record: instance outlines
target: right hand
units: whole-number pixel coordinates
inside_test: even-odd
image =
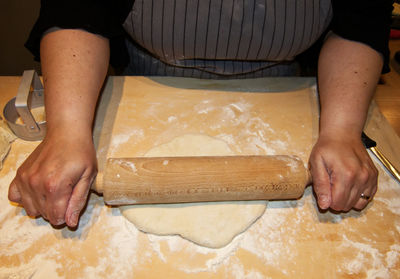
[[[70,227],[75,227],[78,223],[80,213],[85,205],[90,187],[97,173],[97,165],[96,154],[90,133],[79,133],[73,134],[69,131],[46,136],[42,143],[38,146],[20,167],[17,172],[16,176],[10,185],[8,194],[9,200],[21,204],[25,209],[28,215],[34,217],[41,216],[54,225],[61,225],[65,223]]]

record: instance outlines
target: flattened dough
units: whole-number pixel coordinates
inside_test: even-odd
[[[267,201],[245,201],[243,202],[220,202],[198,203],[153,205],[147,205],[125,206],[120,207],[121,213],[139,229],[145,232],[160,235],[178,235],[202,246],[213,248],[219,248],[224,246],[231,242],[234,237],[247,229],[264,213]],[[224,141],[204,135],[195,135],[189,134],[178,137],[167,143],[155,147],[148,152],[145,156],[188,156],[221,155],[233,155],[232,151]]]

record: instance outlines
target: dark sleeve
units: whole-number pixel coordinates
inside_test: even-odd
[[[127,60],[128,55],[124,47],[123,41],[125,34],[122,25],[128,14],[131,10],[134,0],[120,0],[116,1],[108,0],[41,0],[41,5],[39,17],[33,27],[25,45],[27,49],[31,51],[36,60],[40,61],[40,42],[44,32],[53,27],[58,27],[64,29],[82,29],[92,33],[106,37],[110,40],[111,58],[110,56],[111,63],[117,66],[121,66],[124,62],[123,60]]]
[[[389,64],[389,51],[388,44],[391,20],[391,12],[393,8],[393,0],[332,0],[333,16],[331,29],[335,33],[343,38],[364,43],[368,45],[383,55],[384,60],[384,64],[382,72],[385,73],[390,71]]]

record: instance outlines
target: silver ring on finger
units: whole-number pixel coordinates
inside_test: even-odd
[[[363,193],[361,193],[360,198],[365,200],[370,201],[371,197],[372,196],[369,196]]]

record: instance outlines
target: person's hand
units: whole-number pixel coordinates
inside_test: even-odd
[[[20,167],[17,172],[16,176],[10,185],[8,197],[10,201],[19,203],[25,208],[27,215],[34,217],[41,216],[54,225],[60,225],[65,223],[71,227],[75,227],[78,223],[80,212],[85,206],[90,186],[96,176],[97,170],[96,154],[94,148],[90,135],[83,135],[67,133],[59,133],[54,136],[47,136],[43,141],[32,153]]]
[[[377,190],[377,180],[378,172],[361,141],[361,137],[351,137],[336,134],[330,135],[320,136],[312,151],[309,162],[313,183],[314,190],[317,196],[319,207],[324,210],[330,208],[336,211],[348,211],[352,209],[362,210],[370,201],[360,196],[372,198]]]

